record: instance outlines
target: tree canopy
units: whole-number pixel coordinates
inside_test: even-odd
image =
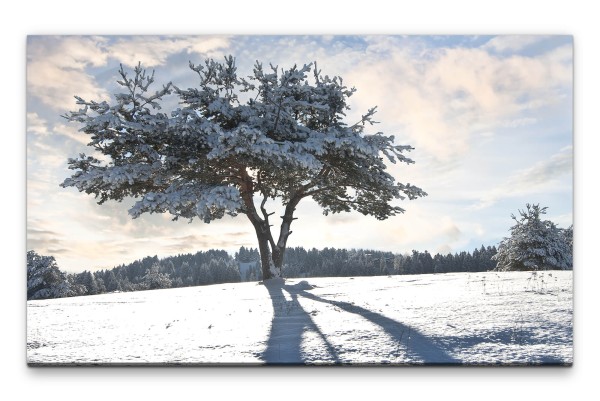
[[[395,144],[394,137],[378,132],[367,134],[365,128],[374,124],[374,107],[353,124],[344,123],[349,99],[356,89],[344,86],[342,78],[324,76],[314,63],[284,70],[272,65],[267,69],[258,61],[249,77],[239,77],[234,57],[230,56],[221,62],[210,59],[199,65],[190,63],[189,67],[199,78],[198,88],[181,89],[169,82],[156,92],[149,91],[155,77],[138,65],[131,76],[121,67],[119,85],[125,90],[114,96],[112,103],[90,101],[76,97],[81,110],[64,115],[67,119],[82,124],[81,131],[90,137],[89,146],[102,155],[102,159],[83,154],[68,160],[69,168],[75,172],[61,184],[97,196],[99,203],[131,197],[136,199],[129,213],[134,219],[144,213],[170,213],[174,218],[199,219],[207,223],[225,216],[246,215],[256,230],[264,278],[279,275],[296,208],[301,199],[311,197],[320,205],[324,214],[355,211],[381,220],[402,213],[404,209],[391,203],[396,199],[413,199],[427,195],[421,189],[408,183],[399,183],[386,170],[386,161],[410,164],[414,161],[404,155],[413,147]],[[271,215],[265,206],[268,199],[280,199],[284,208],[278,236],[271,233]],[[171,95],[177,96],[181,106],[169,112],[160,111],[164,100]]]
[[[40,255],[31,249],[27,254],[27,300],[53,298],[69,296],[73,295],[65,273],[60,271],[57,265],[54,257]]]
[[[541,216],[546,213],[547,207],[542,207],[538,204],[526,204],[526,210],[519,210],[519,217],[510,215],[516,223],[511,229],[511,236],[500,242],[498,252],[494,257],[497,262],[497,269],[502,271],[515,270],[521,271],[532,270],[563,270],[572,268],[572,226],[567,229],[560,229],[552,222],[548,220],[542,220]]]

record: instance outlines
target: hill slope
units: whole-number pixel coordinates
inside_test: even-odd
[[[27,358],[29,364],[251,364],[514,364],[572,364],[572,272],[554,272],[464,273],[409,276],[292,279],[268,284],[242,283],[58,299],[27,302]]]

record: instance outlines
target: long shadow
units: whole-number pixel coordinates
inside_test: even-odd
[[[261,357],[266,363],[275,365],[282,364],[305,364],[306,362],[301,349],[303,333],[309,331],[316,333],[324,343],[329,354],[327,359],[336,364],[340,363],[338,355],[334,348],[316,325],[308,313],[302,307],[298,301],[298,296],[294,293],[290,293],[291,300],[287,300],[283,293],[284,286],[280,283],[274,282],[268,282],[264,284],[269,293],[272,302],[274,313],[272,324],[267,346]]]
[[[301,296],[314,301],[330,304],[351,313],[357,314],[379,326],[392,338],[400,344],[406,345],[408,355],[416,360],[426,364],[446,365],[453,364],[461,364],[462,362],[454,358],[429,338],[412,327],[389,318],[385,316],[347,302],[331,300],[319,297],[306,291],[308,282],[304,281],[294,285],[285,285],[283,288],[293,296]]]

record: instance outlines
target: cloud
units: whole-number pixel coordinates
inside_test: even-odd
[[[472,207],[475,209],[483,209],[491,206],[499,200],[503,198],[514,197],[540,192],[547,189],[549,185],[557,181],[559,177],[572,174],[573,170],[573,149],[571,145],[563,148],[558,152],[545,161],[539,162],[529,168],[521,170],[513,174],[505,183],[498,186],[484,195],[477,204]]]
[[[441,222],[442,226],[442,232],[446,237],[450,241],[457,241],[462,235],[461,231],[458,227],[449,217],[445,217]]]
[[[355,63],[345,77],[347,82],[357,87],[358,91],[354,98],[355,108],[362,110],[379,104],[377,119],[382,122],[378,129],[398,132],[401,139],[446,163],[467,153],[471,146],[473,136],[481,132],[491,132],[507,123],[515,126],[534,123],[533,119],[522,115],[523,111],[532,112],[553,103],[557,103],[569,95],[572,88],[572,46],[566,45],[535,57],[529,57],[516,55],[504,56],[495,55],[482,48],[423,48],[418,45],[401,46],[396,43],[378,42],[377,53],[367,55]],[[385,44],[387,52],[382,51]]]
[[[174,237],[167,240],[160,248],[167,253],[176,253],[195,252],[201,249],[229,249],[236,248],[245,244],[251,237],[252,232],[236,232],[213,234],[193,234],[180,237]]]
[[[452,254],[452,247],[447,244],[445,244],[436,248],[435,253],[442,255]]]
[[[51,236],[56,236],[59,234],[54,231],[49,230],[45,229],[40,229],[28,227],[27,230],[27,235],[32,235]]]
[[[26,145],[27,155],[27,169],[26,174],[27,202],[28,208],[37,205],[41,205],[50,197],[55,196],[55,187],[60,180],[56,177],[59,168],[66,168],[66,158],[61,153],[60,149],[53,145],[53,135],[47,124],[46,120],[42,119],[35,113],[27,113],[27,141]]]
[[[77,108],[74,97],[76,95],[88,100],[103,101],[109,98],[107,90],[99,86],[94,76],[88,72],[90,67],[106,66],[110,58],[129,66],[137,65],[140,60],[147,68],[164,64],[170,55],[185,52],[189,54],[195,53],[207,55],[219,49],[226,48],[229,42],[227,37],[211,36],[160,37],[154,36],[103,37],[95,36],[32,36],[28,38],[27,55],[27,83],[28,95],[38,98],[45,104],[53,109],[64,112]]]
[[[54,255],[61,270],[69,272],[80,272],[84,270],[96,271],[101,269],[112,268],[122,263],[127,263],[156,253],[154,249],[143,242],[137,241],[131,239],[107,240],[97,242],[80,239],[74,239],[68,242],[68,246],[49,248],[48,251],[53,250],[58,252]]]
[[[553,216],[550,216],[547,218],[562,228],[567,228],[572,225],[573,225],[573,213],[564,213],[566,214],[562,214]]]
[[[492,50],[499,53],[508,52],[517,52],[542,41],[548,38],[548,36],[540,35],[500,35],[502,36],[497,36],[489,40],[483,47],[483,48]]]
[[[47,254],[52,255],[49,251],[50,248],[56,248],[57,246],[64,247],[63,243],[63,239],[59,233],[48,227],[52,225],[48,221],[38,220],[29,220],[27,223],[27,250],[35,250],[41,254]]]
[[[39,116],[36,112],[30,112],[26,114],[27,122],[27,132],[29,132],[38,135],[43,136],[48,134],[47,121]]]
[[[447,246],[451,248],[463,242],[468,234],[463,228],[465,223],[457,220],[439,208],[433,208],[421,202],[407,204],[407,213],[382,221],[377,221],[371,217],[354,214],[357,218],[355,223],[342,226],[335,224],[329,224],[331,217],[324,217],[317,221],[310,221],[298,220],[296,238],[292,238],[291,246],[317,247],[362,248],[378,249],[396,252],[404,252],[413,249],[428,250],[432,251],[439,246]]]
[[[108,96],[106,90],[98,86],[93,76],[86,71],[86,67],[95,67],[107,64],[107,55],[105,50],[107,39],[98,37],[86,37],[76,36],[70,37],[33,36],[28,38],[27,55],[27,90],[28,96],[36,97],[52,109],[64,111],[76,108],[74,94],[86,99],[107,100]]]
[[[532,125],[537,123],[537,118],[526,117],[524,118],[518,118],[510,120],[504,121],[504,122],[500,124],[504,127],[511,128],[515,128],[525,126]]]
[[[177,53],[185,52],[189,54],[194,53],[206,55],[212,54],[214,51],[225,48],[229,45],[229,41],[227,37],[223,36],[194,36],[172,37],[141,36],[119,38],[108,48],[109,56],[128,66],[136,66],[140,61],[144,67],[151,67],[164,64],[170,55]]]
[[[90,141],[90,137],[84,133],[79,131],[78,127],[73,125],[55,124],[53,127],[53,131],[54,133],[65,137],[78,143],[83,145],[87,145]]]
[[[354,213],[337,213],[329,216],[327,218],[328,223],[335,224],[349,224],[356,223],[358,220],[358,215]]]
[[[49,255],[56,255],[67,254],[71,251],[70,249],[62,248],[47,248],[47,251]]]

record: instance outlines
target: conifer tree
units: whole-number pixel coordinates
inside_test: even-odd
[[[27,252],[27,300],[40,299],[55,298],[75,295],[72,290],[66,274],[58,268],[55,258],[51,256],[43,256],[32,250]]]
[[[497,262],[497,269],[502,271],[515,270],[521,271],[534,270],[569,269],[572,265],[572,250],[560,229],[552,222],[548,220],[542,220],[541,216],[546,213],[547,207],[541,207],[537,204],[526,204],[526,210],[519,210],[519,217],[512,215],[515,225],[510,228],[511,236],[503,240],[499,245],[497,254],[493,257]]]
[[[394,143],[394,137],[378,132],[366,134],[366,128],[374,124],[375,107],[370,109],[357,122],[345,123],[348,100],[356,90],[344,85],[342,78],[323,75],[313,63],[284,70],[257,62],[248,78],[238,75],[234,57],[228,56],[222,63],[210,59],[200,65],[189,64],[199,79],[199,87],[184,89],[168,84],[156,92],[149,91],[155,79],[138,64],[131,77],[121,66],[119,83],[125,91],[116,95],[112,103],[90,101],[77,97],[77,103],[83,108],[64,117],[83,126],[81,131],[89,137],[89,145],[109,162],[84,154],[69,160],[69,168],[75,172],[61,184],[97,196],[100,204],[110,199],[120,201],[133,196],[135,202],[129,213],[134,219],[144,213],[170,213],[174,218],[199,219],[207,223],[225,216],[246,215],[256,233],[264,279],[280,275],[282,264],[297,206],[304,198],[312,198],[322,209],[324,214],[356,211],[382,220],[405,211],[392,202],[398,199],[413,199],[426,195],[419,187],[398,182],[388,173],[385,161],[412,164],[412,160],[404,155],[413,147]],[[278,233],[271,232],[275,212],[266,210],[268,199],[279,199],[283,208]],[[160,112],[162,103],[174,93],[182,107],[166,112]]]

